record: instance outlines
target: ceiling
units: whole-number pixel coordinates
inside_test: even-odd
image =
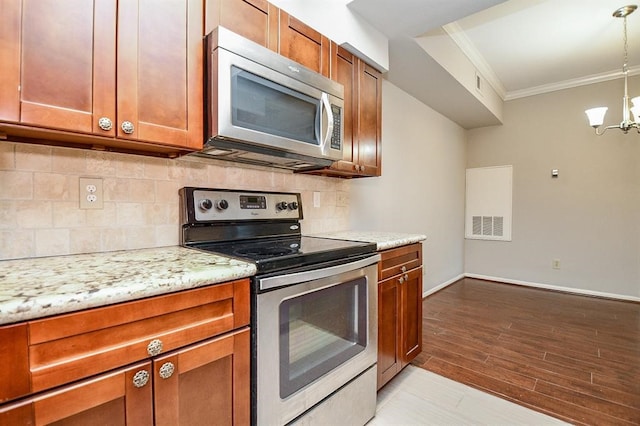
[[[613,18],[612,13],[621,6],[640,3],[639,0],[373,0],[352,0],[348,6],[389,38],[389,69],[387,79],[466,128],[470,128],[499,123],[499,119],[465,91],[455,79],[417,44],[414,37],[426,36],[442,27],[450,34],[455,34],[456,43],[501,98],[507,100],[620,77],[623,61],[623,19]],[[640,9],[628,16],[629,75],[640,74]]]

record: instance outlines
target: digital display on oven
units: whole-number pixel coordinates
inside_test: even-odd
[[[240,209],[266,209],[266,196],[252,196],[240,195]]]

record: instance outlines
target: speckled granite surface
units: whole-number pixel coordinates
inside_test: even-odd
[[[66,256],[0,261],[0,324],[6,324],[120,302],[128,301],[161,294],[198,287],[204,285],[223,282],[254,275],[257,271],[254,264],[182,247],[170,247]]]
[[[396,233],[389,232],[349,231],[341,231],[343,232],[338,232],[314,235],[318,237],[346,240],[370,242],[377,243],[377,250],[384,250],[410,244],[419,242],[427,239],[426,235],[418,234]]]

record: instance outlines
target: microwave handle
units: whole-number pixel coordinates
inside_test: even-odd
[[[330,140],[333,133],[334,123],[334,119],[329,98],[327,93],[322,93],[321,98],[322,104],[326,112],[327,120],[327,131],[321,143],[321,149],[324,151],[326,145]]]

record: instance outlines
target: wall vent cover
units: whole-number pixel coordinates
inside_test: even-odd
[[[512,166],[497,166],[493,167],[466,169],[466,198],[465,227],[465,238],[472,239],[511,241],[512,211],[512,176],[513,170]]]

